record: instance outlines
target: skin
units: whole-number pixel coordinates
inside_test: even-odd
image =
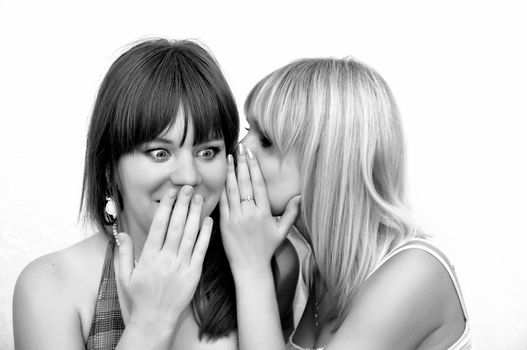
[[[240,349],[250,349],[256,340],[262,342],[259,346],[274,350],[284,340],[280,327],[277,301],[274,295],[274,283],[269,262],[272,256],[273,248],[281,244],[285,239],[290,227],[298,215],[299,196],[294,197],[288,201],[279,221],[275,220],[271,211],[271,204],[268,198],[263,174],[253,154],[249,149],[246,154],[243,146],[239,147],[237,172],[235,171],[233,159],[229,156],[226,188],[222,195],[220,203],[222,237],[225,249],[235,281]],[[252,196],[253,200],[240,200]]]
[[[211,140],[199,145],[193,145],[193,129],[190,123],[184,144],[180,146],[182,136],[181,115],[173,127],[153,141],[140,146],[133,153],[122,156],[117,165],[117,181],[123,196],[124,208],[120,218],[121,232],[119,238],[121,245],[114,257],[114,262],[120,304],[126,327],[117,349],[210,349],[219,350],[236,348],[235,334],[214,341],[198,340],[198,327],[189,304],[200,277],[203,259],[209,242],[212,225],[208,216],[217,204],[224,187],[227,169],[224,140]],[[13,300],[15,344],[17,349],[83,349],[90,330],[108,239],[106,233],[100,232],[71,247],[42,257],[29,264],[20,275],[16,286]],[[291,244],[283,244],[278,248],[276,259],[281,272],[275,297],[285,306],[291,305],[299,267]]]
[[[209,219],[204,221],[197,239],[200,222],[201,203],[191,202],[191,196],[179,193],[176,200],[176,193],[173,189],[164,196],[152,224],[149,236],[144,245],[144,253],[135,268],[132,240],[128,234],[120,233],[121,246],[115,257],[116,274],[121,308],[129,312],[124,314],[126,329],[116,349],[138,349],[152,347],[159,349],[172,349],[174,341],[174,331],[179,325],[185,324],[187,319],[185,310],[201,274],[201,267],[210,236],[212,226]],[[108,239],[103,233],[99,233],[71,247],[35,260],[22,273],[17,282],[14,295],[14,323],[15,345],[17,349],[84,349],[93,317],[95,302]],[[183,230],[172,224],[188,214]]]
[[[294,337],[294,343],[306,348],[315,348],[325,346],[325,350],[342,349],[445,349],[454,343],[464,331],[465,321],[460,302],[449,274],[437,259],[423,251],[412,249],[398,254],[387,262],[359,287],[346,311],[345,320],[335,332],[336,323],[326,318],[334,297],[328,293],[318,293],[319,304],[318,313],[320,318],[319,327],[315,326],[313,292],[310,296]],[[265,207],[273,205],[277,208],[286,207],[282,217],[289,225],[299,211],[292,208],[298,205],[295,195],[300,178],[297,153],[294,149],[290,154],[282,155],[267,142],[262,142],[262,136],[252,128],[243,143],[251,150],[238,155],[238,170],[235,178],[233,172],[228,172],[227,190],[222,196],[221,203],[224,243],[235,278],[238,310],[240,349],[285,349],[285,341],[280,337],[269,269],[265,263],[275,244],[285,237],[284,228],[270,223],[271,212]],[[254,192],[255,204],[243,202],[240,209],[236,198]],[[284,186],[292,186],[287,193]],[[261,315],[257,319],[250,315]],[[240,211],[236,216],[230,214]]]
[[[135,254],[139,258],[152,221],[163,195],[171,188],[179,188],[185,185],[193,187],[193,196],[199,195],[203,200],[201,215],[202,219],[210,214],[219,201],[226,177],[225,145],[223,139],[211,140],[198,145],[193,145],[193,124],[189,123],[185,141],[180,148],[180,143],[183,137],[184,119],[181,115],[176,118],[173,127],[160,135],[155,139],[140,146],[135,152],[122,156],[117,165],[118,181],[125,205],[121,215],[122,229],[130,234],[134,242]]]
[[[290,199],[300,194],[300,185],[301,187],[298,156],[298,152],[292,151],[285,155],[281,155],[273,144],[262,135],[258,123],[254,120],[249,118],[248,121],[250,127],[242,142],[245,147],[252,151],[258,161],[262,175],[265,180],[268,200],[270,205],[271,211],[274,216],[282,215]]]

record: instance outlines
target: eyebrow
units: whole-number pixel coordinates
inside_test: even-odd
[[[212,139],[206,140],[202,142],[198,143],[201,144],[211,143],[220,142],[224,142],[224,139],[222,138],[215,138],[217,139]]]
[[[174,143],[170,140],[162,137],[156,137],[156,138],[148,142],[155,142],[171,145]],[[201,144],[218,142],[223,142],[224,140],[224,139],[220,137],[220,138],[211,139],[198,143]]]
[[[170,140],[165,138],[157,137],[156,138],[148,142],[157,142],[165,144],[172,144],[174,143]]]

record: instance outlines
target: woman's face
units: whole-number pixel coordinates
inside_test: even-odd
[[[242,141],[243,145],[254,153],[257,159],[266,184],[272,215],[277,216],[282,215],[289,200],[300,193],[301,187],[298,156],[298,152],[293,150],[284,155],[263,135],[256,121],[251,119],[248,120],[250,127],[247,134]]]
[[[203,203],[201,219],[209,216],[218,203],[226,178],[226,161],[225,144],[223,139],[210,140],[199,144],[194,144],[193,125],[189,121],[184,144],[179,146],[183,137],[184,123],[184,117],[179,113],[173,126],[153,140],[141,145],[131,153],[122,156],[118,163],[118,174],[123,201],[123,213],[129,230],[139,230],[144,233],[148,232],[155,213],[162,198],[167,191],[172,188],[178,190],[185,185],[193,186],[195,194],[200,194],[203,198]]]

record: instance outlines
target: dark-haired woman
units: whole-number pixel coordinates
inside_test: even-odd
[[[235,152],[239,128],[238,113],[232,94],[214,58],[202,46],[190,41],[171,41],[160,39],[139,43],[120,56],[109,69],[98,93],[88,132],[81,208],[88,220],[98,228],[98,233],[71,247],[40,258],[28,265],[18,279],[14,297],[14,329],[16,349],[235,349],[237,345],[234,283],[218,229],[218,202],[225,183],[227,168],[226,155]],[[274,264],[278,298],[284,321],[289,313],[295,285],[298,265],[294,249],[288,242],[279,249]]]

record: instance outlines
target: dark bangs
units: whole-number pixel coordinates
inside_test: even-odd
[[[184,142],[189,121],[193,123],[195,144],[218,138],[224,138],[228,151],[232,151],[236,144],[238,133],[238,113],[229,88],[218,67],[205,50],[193,43],[190,51],[187,41],[175,44],[168,42],[154,50],[148,47],[151,42],[143,44],[149,50],[132,62],[124,63],[131,66],[122,71],[128,73],[113,80],[121,86],[109,89],[111,94],[121,92],[116,98],[114,114],[109,130],[113,148],[111,153],[114,163],[121,155],[131,152],[138,146],[155,138],[172,126],[180,109],[185,119],[182,143]],[[136,48],[139,52],[141,47]]]

